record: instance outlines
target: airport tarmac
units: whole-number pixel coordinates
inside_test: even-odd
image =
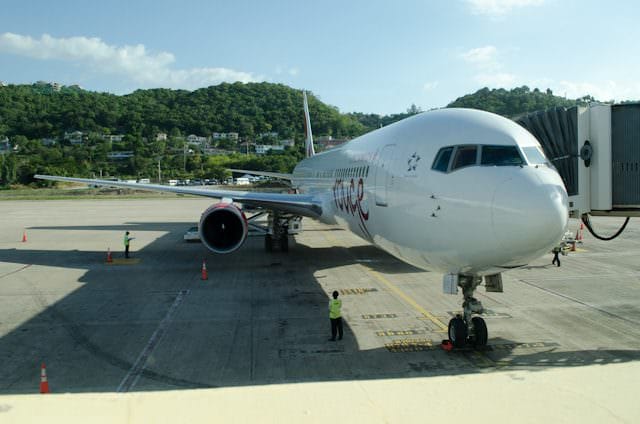
[[[108,392],[112,398],[123,393],[191,393],[191,389],[240,390],[252,393],[259,387],[295,388],[318,383],[331,385],[388,383],[390,391],[398,381],[414,386],[453,377],[456,382],[483,377],[516,382],[524,375],[556,373],[566,370],[603,382],[610,375],[622,375],[620,393],[609,393],[612,403],[594,387],[582,400],[595,395],[600,403],[586,402],[588,406],[607,409],[623,422],[640,413],[638,402],[623,402],[640,389],[640,221],[633,219],[620,238],[610,242],[597,241],[584,229],[584,241],[576,251],[561,257],[562,267],[551,266],[551,253],[522,269],[503,273],[505,293],[475,292],[486,308],[489,340],[487,349],[444,352],[439,346],[451,316],[461,309],[462,297],[442,294],[442,274],[415,269],[377,249],[346,231],[304,219],[304,232],[296,237],[288,253],[264,253],[262,237],[250,237],[240,251],[224,256],[211,254],[200,243],[185,243],[181,238],[212,200],[181,198],[140,200],[0,201],[0,420],[19,396],[38,393],[41,362],[46,364],[51,393],[90,394]],[[333,289],[342,293],[345,336],[341,342],[330,342],[327,303]],[[622,223],[622,218],[593,218],[595,228],[608,236]],[[123,260],[122,239],[126,230],[131,231],[133,260]],[[474,395],[459,387],[455,409],[464,409]],[[383,396],[371,403],[372,412],[388,409]],[[205,259],[209,278],[201,281],[201,264]],[[335,402],[347,408],[349,395],[340,395]],[[107,248],[113,252],[114,263],[106,263]],[[579,225],[573,219],[570,227],[574,232]],[[580,377],[572,377],[573,384],[580,385]],[[602,384],[599,389],[610,390],[610,385]],[[578,389],[567,385],[567,392]],[[27,242],[21,241],[25,229]]]

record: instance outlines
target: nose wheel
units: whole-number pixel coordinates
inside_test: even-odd
[[[448,332],[449,339],[455,348],[463,348],[468,346],[483,347],[487,345],[488,337],[488,332],[486,324],[483,318],[476,316],[471,319],[471,323],[467,325],[467,322],[459,315],[449,321]]]
[[[449,321],[448,332],[449,339],[455,348],[462,348],[468,345],[476,347],[483,347],[487,345],[488,337],[488,331],[484,319],[478,316],[473,316],[473,314],[482,314],[484,311],[482,303],[473,297],[473,293],[475,289],[483,280],[479,277],[474,277],[460,276],[458,284],[462,289],[464,298],[462,315],[459,314]]]

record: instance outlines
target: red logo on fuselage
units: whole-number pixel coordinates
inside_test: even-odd
[[[359,178],[356,185],[355,179],[351,178],[349,181],[341,179],[336,179],[333,188],[333,197],[335,202],[336,208],[351,215],[359,218],[359,226],[365,235],[371,239],[371,235],[366,227],[366,222],[369,218],[369,210],[363,210],[364,190],[364,183],[362,178]]]

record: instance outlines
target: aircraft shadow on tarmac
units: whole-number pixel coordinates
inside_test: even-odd
[[[446,353],[432,340],[406,340],[375,349],[360,349],[354,334],[362,330],[345,321],[345,339],[328,343],[327,292],[333,290],[322,286],[322,271],[366,260],[369,268],[392,275],[418,271],[371,246],[312,248],[293,242],[289,253],[264,253],[261,237],[251,237],[239,251],[225,256],[213,256],[202,245],[183,243],[182,234],[192,223],[171,222],[100,226],[33,227],[30,231],[57,230],[71,238],[73,231],[167,231],[162,236],[132,255],[140,261],[129,265],[106,265],[105,251],[4,249],[0,251],[0,261],[17,264],[15,274],[0,277],[0,281],[26,287],[20,295],[37,305],[41,311],[0,338],[0,394],[33,393],[38,392],[40,362],[45,361],[49,372],[49,383],[53,392],[102,392],[163,390],[362,379],[405,378],[434,375],[459,375],[509,367],[524,367],[530,369],[635,361],[640,360],[640,352],[624,350],[562,351],[555,344],[535,344],[492,338],[484,351],[464,350]],[[78,281],[84,284],[60,298],[53,292],[61,290],[59,285],[49,287],[44,274],[19,271],[27,265],[87,270]],[[201,281],[200,266],[204,257],[207,261],[209,280]]]

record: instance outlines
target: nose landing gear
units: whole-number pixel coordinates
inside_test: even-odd
[[[488,333],[486,324],[483,318],[472,314],[482,314],[484,309],[480,301],[474,298],[473,294],[478,285],[482,282],[482,278],[475,276],[466,276],[460,275],[458,281],[458,286],[462,288],[464,298],[462,315],[459,314],[449,321],[448,332],[449,338],[455,348],[462,348],[468,345],[478,347],[482,347],[486,346],[488,339]]]

